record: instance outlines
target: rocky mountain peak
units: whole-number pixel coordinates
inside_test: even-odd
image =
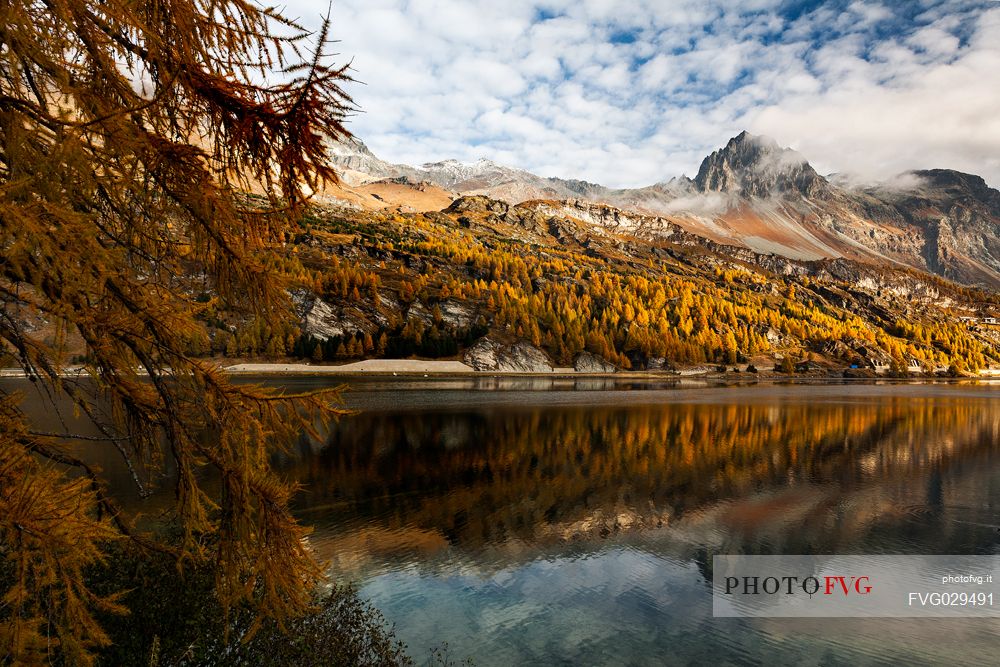
[[[330,144],[328,148],[331,155],[337,156],[346,155],[362,155],[375,157],[374,155],[362,140],[353,135],[348,137],[342,137]]]
[[[399,168],[384,161],[374,155],[364,142],[356,137],[352,136],[343,138],[328,145],[328,153],[332,164],[337,167],[343,180],[353,184],[369,180],[377,180],[399,176],[404,173]]]
[[[989,187],[983,178],[979,176],[948,169],[931,169],[908,172],[920,180],[925,190],[936,190],[942,195],[959,203],[977,202],[985,206],[993,215],[1000,216],[1000,191]]]
[[[753,135],[744,131],[731,139],[724,148],[715,151],[702,162],[694,182],[700,191],[734,194],[747,198],[762,198],[784,192],[797,192],[803,196],[810,197],[823,194],[828,186],[826,180],[815,171],[797,151],[780,147],[771,137]]]

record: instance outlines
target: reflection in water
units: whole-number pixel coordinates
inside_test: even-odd
[[[472,655],[478,664],[662,664],[663,660],[696,664],[711,659],[825,664],[877,662],[879,658],[936,663],[956,651],[947,662],[984,660],[999,650],[996,621],[955,621],[960,625],[905,621],[770,622],[712,618],[709,588],[712,553],[995,553],[1000,495],[1000,408],[986,394],[951,398],[947,392],[894,399],[890,388],[868,400],[809,401],[809,388],[799,388],[799,401],[770,400],[757,394],[751,402],[720,393],[716,402],[631,403],[634,392],[620,392],[614,405],[543,405],[529,392],[519,393],[520,405],[506,397],[499,407],[485,395],[476,402],[438,400],[436,410],[373,408],[339,423],[321,452],[289,467],[307,490],[299,499],[299,513],[318,528],[313,542],[338,576],[359,580],[416,652],[445,640],[457,656]]]
[[[1000,553],[1000,403],[992,386],[797,386],[715,387],[602,379],[590,385],[578,379],[464,379],[409,382],[357,381],[347,399],[362,412],[335,425],[326,443],[301,441],[298,455],[279,464],[305,486],[295,508],[305,522],[317,526],[311,542],[337,577],[354,580],[392,622],[419,662],[430,647],[447,641],[451,658],[473,657],[477,665],[554,664],[995,664],[1000,648],[1000,624],[995,620],[714,619],[711,614],[711,556],[718,553]],[[140,498],[110,449],[81,443],[81,454],[100,463],[129,507],[152,516],[170,497]],[[52,419],[52,406],[28,400],[38,419]],[[299,390],[329,380],[297,378],[281,380]]]
[[[327,533],[369,528],[412,531],[426,544],[454,547],[468,553],[510,542],[562,542],[681,523],[688,531],[709,523],[725,532],[717,547],[744,552],[806,548],[842,551],[861,537],[873,520],[919,513],[938,519],[945,504],[943,473],[989,460],[996,454],[1000,411],[978,401],[951,402],[938,399],[831,405],[708,404],[384,413],[362,413],[339,424],[326,448],[294,471],[309,491],[301,499],[303,511]],[[966,524],[940,523],[933,540],[941,541],[940,529],[947,528],[947,542],[934,549],[954,548]]]

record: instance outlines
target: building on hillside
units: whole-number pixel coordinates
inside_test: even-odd
[[[890,356],[880,349],[874,348],[870,348],[862,346],[856,350],[863,358],[866,365],[878,373],[884,373],[889,371],[891,366],[892,360]]]

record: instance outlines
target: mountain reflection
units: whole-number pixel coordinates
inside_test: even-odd
[[[679,556],[690,559],[700,550],[803,553],[860,549],[881,524],[877,549],[905,551],[927,535],[926,551],[979,550],[993,543],[992,517],[965,513],[959,522],[944,508],[973,506],[976,498],[994,497],[992,477],[977,474],[996,457],[1000,407],[985,399],[886,397],[864,402],[761,402],[651,405],[510,407],[410,412],[366,412],[338,423],[322,451],[299,462],[289,471],[306,487],[297,507],[307,522],[318,525],[314,541],[321,553],[346,570],[366,569],[371,559],[391,567],[391,561],[424,561],[432,554],[481,560],[502,549],[506,563],[515,551],[525,557],[604,539],[640,539],[681,544]]]

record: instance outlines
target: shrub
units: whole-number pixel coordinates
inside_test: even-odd
[[[112,665],[176,665],[265,666],[294,665],[298,667],[365,665],[384,667],[413,664],[396,638],[379,611],[360,599],[351,586],[336,586],[316,595],[311,612],[287,622],[283,631],[274,622],[265,622],[252,634],[253,616],[248,606],[231,609],[227,618],[214,592],[214,571],[208,566],[188,563],[179,571],[172,556],[158,554],[153,556],[124,547],[116,547],[106,567],[96,568],[88,574],[95,592],[129,589],[121,601],[131,611],[127,616],[108,615],[100,620],[113,643],[99,652],[98,663]]]

